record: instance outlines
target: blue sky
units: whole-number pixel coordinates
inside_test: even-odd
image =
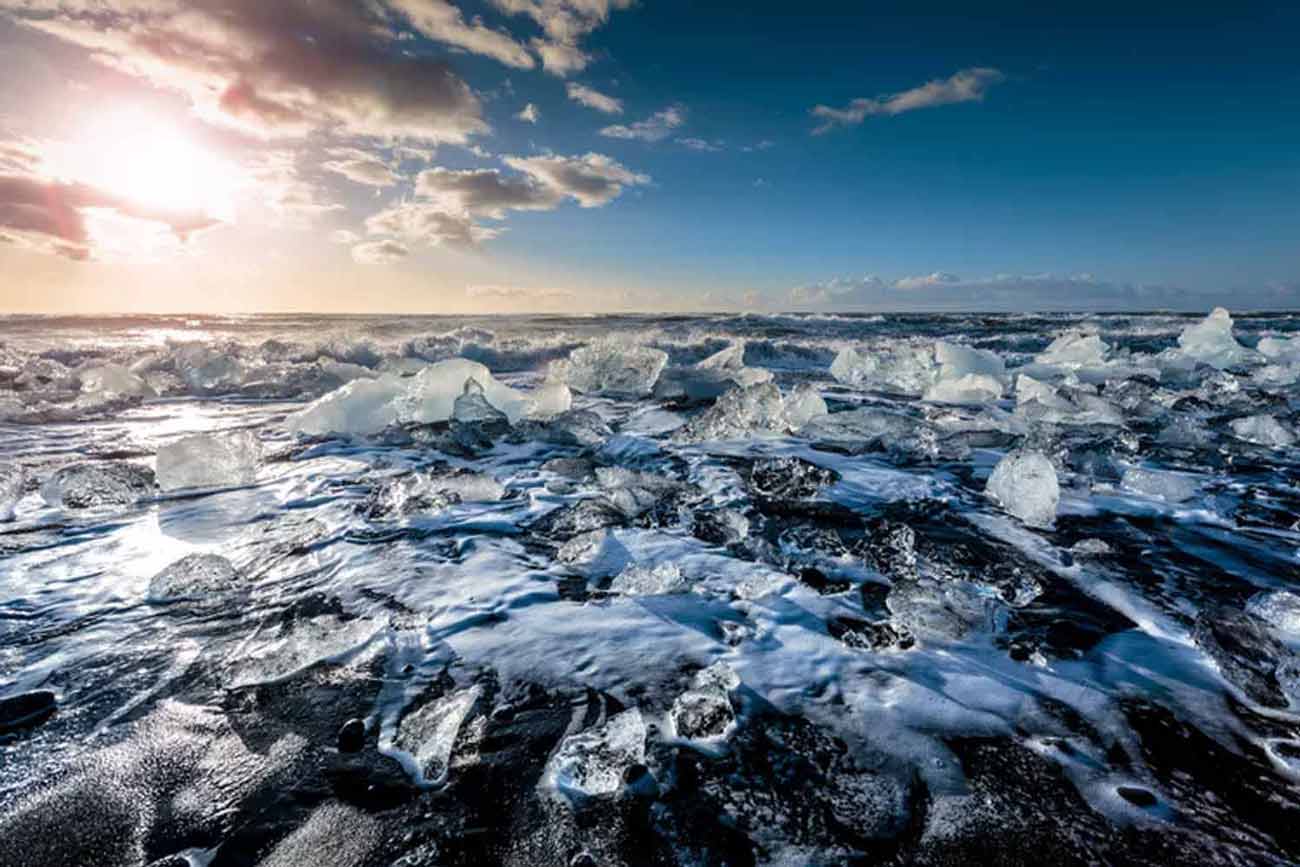
[[[111,0],[90,18],[84,0],[0,0],[0,63],[26,73],[0,82],[0,129],[28,157],[0,164],[0,267],[26,277],[20,288],[0,288],[0,308],[421,310],[770,308],[1294,307],[1300,297],[1300,12],[1278,6],[1092,5],[1075,13],[1025,3],[913,13],[903,5],[514,0],[383,0],[376,20],[365,19],[361,4],[287,3],[266,15],[252,0]],[[140,177],[139,166],[77,177],[77,160],[62,155],[118,105],[150,130],[177,130],[174,147],[160,145],[153,162],[203,165],[211,154],[241,179],[226,196],[215,181],[198,184],[192,203],[167,194],[178,185],[146,178],[122,189],[122,177]],[[69,196],[69,182],[95,187],[92,197],[78,189],[73,213],[153,222],[143,247],[100,242],[97,217],[71,232],[31,210],[32,189]],[[244,38],[257,49],[197,67],[126,37],[141,19],[154,45],[196,38],[225,46]],[[177,211],[215,215],[176,244]],[[358,184],[340,163],[384,176]],[[199,288],[177,292],[177,278],[191,274]]]

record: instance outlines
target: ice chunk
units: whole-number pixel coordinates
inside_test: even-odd
[[[1043,406],[1062,411],[1069,411],[1073,409],[1073,405],[1066,399],[1060,395],[1054,387],[1027,375],[1022,374],[1017,377],[1015,392],[1018,406],[1035,401]]]
[[[789,428],[785,413],[785,404],[779,389],[772,382],[745,387],[734,387],[717,400],[712,407],[692,419],[674,434],[674,439],[680,442],[701,442],[715,440],[738,439],[756,433],[786,433]]]
[[[612,436],[612,431],[601,416],[591,410],[567,410],[551,419],[541,431],[540,439],[560,445],[597,446]]]
[[[1266,358],[1278,363],[1290,365],[1300,363],[1300,335],[1289,338],[1281,338],[1267,337],[1260,340],[1257,346],[1257,351]]]
[[[13,462],[0,461],[0,523],[13,520],[16,505],[25,493],[26,473],[21,465]]]
[[[281,628],[263,638],[260,634],[229,662],[226,687],[234,689],[279,681],[324,660],[337,659],[354,654],[386,630],[386,624],[365,618],[348,616],[341,611],[328,609],[315,613],[310,606],[304,605],[301,613],[290,608],[281,616]]]
[[[436,785],[445,781],[449,772],[457,738],[470,712],[481,695],[481,687],[475,686],[453,692],[428,703],[416,710],[405,715],[401,721],[394,746],[408,754],[414,762],[417,782],[426,785]]]
[[[122,366],[111,364],[82,370],[79,374],[82,392],[99,393],[109,397],[117,396],[136,397],[154,397],[154,391],[143,379]]]
[[[188,436],[160,448],[157,457],[157,478],[160,486],[165,492],[191,488],[218,488],[252,484],[255,480],[262,453],[261,443],[255,435],[247,430],[223,433]]]
[[[311,435],[323,435],[333,433],[348,435],[360,435],[377,433],[396,421],[395,401],[405,390],[405,381],[394,375],[383,375],[376,379],[366,379],[353,381],[319,399],[303,410],[289,417],[288,424],[291,431]]]
[[[924,401],[938,403],[971,404],[987,403],[1001,398],[1003,390],[1002,382],[998,378],[988,375],[971,373],[955,379],[943,378],[925,391]]]
[[[1034,358],[1038,364],[1069,369],[1104,366],[1110,347],[1098,335],[1072,331],[1058,336],[1043,352]]]
[[[1055,468],[1043,454],[1035,451],[1017,451],[1008,454],[997,464],[986,485],[986,493],[1005,510],[1030,526],[1049,527],[1054,522],[1060,498],[1060,490]]]
[[[1284,590],[1260,592],[1247,601],[1245,608],[1247,614],[1267,624],[1278,633],[1290,640],[1300,639],[1300,595]]]
[[[641,564],[628,565],[614,578],[609,587],[611,592],[627,595],[664,595],[690,592],[691,582],[683,576],[678,566],[670,561],[649,566]]]
[[[207,603],[218,601],[220,595],[239,588],[241,581],[240,574],[225,557],[208,552],[189,555],[169,565],[151,579],[148,591],[149,598],[156,601],[169,601],[186,600]]]
[[[530,393],[528,407],[525,414],[528,418],[539,419],[549,419],[569,411],[572,407],[572,392],[565,383],[547,382]]]
[[[543,780],[570,799],[611,794],[622,790],[624,771],[632,765],[644,764],[646,729],[640,710],[633,708],[609,718],[603,725],[566,737],[550,760]]]
[[[461,502],[498,502],[506,495],[505,487],[495,478],[487,474],[469,471],[464,471],[435,477],[430,480],[430,486],[437,490],[453,494]]]
[[[492,406],[506,414],[512,424],[519,420],[528,407],[528,398],[523,394],[499,382],[485,365],[456,357],[431,365],[409,380],[405,393],[398,400],[397,421],[425,423],[447,421],[453,415],[455,400],[464,393],[468,381],[472,379],[482,388],[483,396]]]
[[[14,389],[20,391],[51,393],[74,392],[80,388],[79,377],[65,365],[52,359],[34,358],[24,362],[16,373],[13,382]]]
[[[745,342],[740,341],[691,367],[667,369],[660,377],[654,391],[658,399],[684,397],[691,400],[714,400],[734,385],[744,387],[771,381],[774,375],[766,369],[746,367],[744,362]]]
[[[886,597],[885,603],[895,623],[914,635],[937,637],[943,639],[960,639],[981,626],[995,632],[998,628],[999,616],[1005,610],[997,600],[982,594],[971,583],[960,581],[942,582],[930,579],[906,578],[895,582]]]
[[[1194,497],[1200,492],[1200,486],[1194,477],[1179,473],[1133,467],[1126,470],[1122,478],[1121,485],[1124,489],[1147,496],[1158,497],[1170,502],[1182,502]]]
[[[1220,307],[1213,310],[1206,319],[1184,329],[1178,340],[1181,353],[1186,357],[1219,369],[1236,366],[1257,359],[1256,353],[1239,344],[1233,336],[1233,321],[1228,311]]]
[[[786,419],[791,429],[798,430],[814,418],[828,414],[828,408],[826,403],[815,386],[810,383],[805,383],[798,386],[784,398]]]
[[[41,486],[41,495],[49,505],[71,509],[87,509],[131,505],[155,492],[155,476],[152,470],[138,465],[122,462],[80,463],[61,468]]]
[[[1288,448],[1296,443],[1295,434],[1275,418],[1265,414],[1261,414],[1233,420],[1230,424],[1230,428],[1236,437],[1249,442],[1275,448]]]
[[[489,403],[482,386],[477,380],[470,378],[465,382],[462,394],[454,400],[452,419],[459,423],[491,427],[508,426],[509,422],[506,414]]]
[[[727,693],[739,686],[740,680],[726,664],[720,662],[696,674],[692,688],[678,696],[670,710],[669,717],[676,735],[688,739],[714,739],[724,736],[736,719]]]
[[[370,520],[388,520],[419,515],[433,515],[462,502],[498,502],[505,494],[505,488],[494,477],[474,472],[464,471],[442,475],[431,475],[421,472],[415,472],[384,481],[372,489],[366,500],[358,507],[358,511]]]
[[[1179,415],[1172,417],[1157,436],[1156,441],[1163,445],[1195,448],[1209,444],[1212,440],[1214,435],[1203,423],[1196,419],[1187,416]]]
[[[668,355],[661,350],[616,340],[602,340],[574,350],[567,361],[554,362],[551,369],[551,380],[566,383],[570,388],[585,394],[636,397],[649,396],[668,361]]]
[[[1006,375],[1004,362],[997,353],[987,350],[981,350],[958,344],[941,341],[935,343],[935,357],[940,367],[940,375],[942,379],[960,379],[969,375],[977,375],[1002,380]]]
[[[197,343],[177,347],[174,352],[176,371],[191,390],[200,394],[213,394],[235,392],[244,381],[245,367],[239,359],[210,347]]]
[[[882,348],[870,356],[863,356],[851,347],[841,350],[831,365],[830,372],[837,381],[858,388],[872,388],[912,395],[920,395],[938,379],[938,370],[932,345],[901,344]]]
[[[1232,608],[1220,607],[1202,610],[1196,617],[1192,635],[1196,643],[1216,664],[1223,677],[1236,686],[1253,701],[1266,707],[1285,708],[1288,703],[1276,674],[1279,662],[1289,661],[1291,653],[1252,616]]]
[[[607,468],[596,469],[598,483],[605,489],[607,500],[628,518],[633,518],[649,510],[661,501],[680,489],[681,485],[675,481],[664,477],[617,467]]]

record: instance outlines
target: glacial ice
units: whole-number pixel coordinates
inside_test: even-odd
[[[497,381],[485,365],[458,358],[445,360],[426,367],[413,377],[404,378],[387,373],[374,379],[356,380],[321,398],[289,418],[290,430],[309,435],[365,435],[377,433],[392,424],[446,422],[453,416],[457,399],[465,393],[467,383],[472,379],[482,390],[482,395],[491,406],[504,413],[512,425],[539,406],[538,400]],[[541,394],[547,411],[564,404],[564,393],[552,388]]]
[[[642,397],[650,394],[668,362],[668,354],[661,350],[619,340],[606,340],[593,343],[573,351],[567,360],[553,362],[549,379],[564,383],[574,390],[584,394],[632,397]]]
[[[635,518],[653,507],[667,496],[681,487],[679,483],[665,477],[618,467],[603,467],[596,470],[597,481],[606,492],[606,499],[628,518]]]
[[[870,355],[864,356],[851,347],[842,349],[831,364],[830,371],[835,380],[852,387],[876,389],[909,395],[921,395],[937,380],[938,372],[933,345],[903,343],[882,348]]]
[[[173,491],[192,488],[214,488],[231,487],[251,484],[255,481],[262,454],[261,441],[250,431],[233,431],[224,433],[191,435],[163,446],[158,449],[156,468],[158,482],[163,491]]]
[[[205,345],[196,343],[175,346],[173,355],[176,372],[193,392],[200,394],[216,394],[234,392],[242,385],[246,371],[244,363],[236,357]]]
[[[131,505],[155,493],[155,473],[146,467],[124,462],[105,462],[101,463],[79,463],[61,468],[42,484],[41,496],[51,506],[78,510]]]
[[[25,492],[26,478],[26,473],[22,466],[14,462],[0,461],[0,522],[7,522],[13,519],[16,506]]]
[[[714,739],[724,736],[736,719],[728,693],[740,685],[740,680],[727,664],[719,662],[697,673],[691,688],[676,698],[669,712],[669,718],[676,736],[687,739]]]
[[[685,398],[692,401],[714,400],[733,386],[745,387],[771,381],[774,375],[766,369],[747,367],[744,362],[745,341],[739,341],[731,346],[718,352],[693,366],[668,368],[662,372],[654,389],[654,396],[659,399]]]
[[[597,446],[612,436],[612,431],[600,415],[590,410],[570,409],[550,419],[539,433],[539,438],[558,445]]]
[[[445,780],[450,769],[451,759],[457,738],[471,710],[482,694],[481,687],[473,686],[437,698],[406,714],[402,719],[393,745],[411,756],[418,772],[418,782],[424,785],[437,785]]]
[[[1178,339],[1179,348],[1183,356],[1219,369],[1223,369],[1240,365],[1256,359],[1257,354],[1238,343],[1233,335],[1233,321],[1228,311],[1221,307],[1215,309],[1203,320],[1184,329]]]
[[[784,400],[779,389],[775,384],[768,382],[746,387],[735,386],[724,394],[709,408],[689,421],[673,437],[680,442],[699,442],[742,438],[754,433],[784,433],[788,431]]]
[[[798,430],[814,418],[828,414],[828,408],[818,389],[812,383],[804,383],[794,388],[784,399],[784,403],[786,419],[791,429]]]
[[[544,420],[550,419],[569,411],[572,407],[572,392],[565,383],[548,382],[543,384],[529,394],[529,405],[525,415],[529,418]]]
[[[641,596],[677,594],[689,592],[692,584],[682,573],[679,567],[673,562],[664,562],[651,565],[632,564],[623,569],[611,582],[609,588],[610,592],[626,595]]]
[[[484,426],[510,425],[505,413],[493,406],[486,398],[484,388],[475,379],[471,378],[464,383],[463,393],[454,400],[451,418],[457,423]]]
[[[1289,338],[1267,337],[1260,340],[1255,350],[1271,361],[1280,364],[1294,365],[1300,362],[1300,334]]]
[[[1056,471],[1051,462],[1042,453],[1034,451],[1018,451],[1009,453],[998,462],[986,485],[986,493],[1005,510],[1028,525],[1038,527],[1050,527],[1055,520],[1060,497],[1060,490]]]
[[[1300,595],[1286,590],[1275,590],[1257,593],[1248,600],[1245,607],[1246,613],[1267,624],[1286,639],[1293,641],[1300,640]]]
[[[219,600],[219,595],[237,589],[241,582],[240,574],[226,557],[209,553],[195,553],[182,558],[170,564],[152,578],[148,590],[149,599],[156,601],[174,601],[183,600],[211,603]]]
[[[1200,487],[1195,478],[1181,473],[1148,469],[1139,467],[1131,467],[1125,471],[1120,486],[1126,490],[1146,496],[1161,498],[1172,503],[1182,502],[1193,498],[1200,492]]]
[[[957,378],[945,378],[941,379],[925,391],[924,400],[933,403],[968,404],[980,404],[1001,399],[1004,384],[997,378],[989,375],[974,373],[969,373]]]
[[[546,783],[571,799],[611,794],[622,790],[625,769],[646,762],[645,743],[647,732],[640,710],[632,708],[608,718],[604,724],[566,737],[552,756],[543,778]]]
[[[498,502],[505,494],[505,487],[494,478],[485,474],[468,471],[460,471],[441,475],[422,472],[413,472],[382,481],[373,488],[367,498],[358,509],[368,519],[381,521],[436,514],[462,502]]]
[[[1274,448],[1287,448],[1296,444],[1296,435],[1273,416],[1263,414],[1236,419],[1229,424],[1234,436],[1245,441]]]
[[[1060,368],[1066,370],[1104,366],[1111,347],[1095,334],[1072,331],[1059,336],[1042,352],[1035,357],[1035,362],[1040,365]]]
[[[106,397],[124,396],[141,398],[154,396],[154,391],[143,379],[120,365],[110,364],[81,370],[78,375],[81,383],[81,390],[86,393],[100,394]]]
[[[978,375],[1000,380],[1006,376],[1005,363],[997,353],[989,350],[980,350],[960,344],[939,340],[935,345],[935,357],[940,367],[940,378],[957,380],[970,375]]]

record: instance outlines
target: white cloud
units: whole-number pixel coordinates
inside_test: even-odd
[[[810,112],[823,123],[814,130],[814,134],[822,134],[837,127],[860,124],[869,116],[885,115],[890,116],[921,109],[966,102],[982,101],[988,89],[1005,80],[1005,75],[996,68],[975,67],[961,70],[948,78],[933,80],[916,88],[876,98],[862,98],[853,100],[847,107],[840,109],[818,104]]]
[[[608,156],[595,153],[589,153],[583,156],[568,157],[558,156],[508,157],[503,160],[508,166],[526,174],[537,184],[561,196],[574,199],[584,208],[600,207],[612,201],[620,195],[626,187],[644,185],[651,182],[650,176],[631,171]]]
[[[587,86],[574,82],[569,82],[566,87],[568,98],[587,107],[608,114],[620,114],[624,111],[622,101],[599,92]]]
[[[724,144],[720,139],[712,142],[698,138],[689,137],[676,139],[676,142],[689,149],[704,152],[721,152],[724,148]]]
[[[333,159],[321,163],[322,169],[342,176],[358,184],[382,188],[394,186],[402,179],[386,161],[373,153],[355,148],[335,148],[328,152]]]
[[[498,8],[510,15],[525,15],[533,19],[543,30],[546,38],[535,38],[529,43],[541,59],[545,70],[560,77],[584,69],[592,58],[579,47],[582,39],[607,22],[612,11],[630,8],[635,0],[492,0]]]
[[[417,31],[434,40],[494,59],[507,66],[523,69],[532,69],[537,64],[527,49],[507,32],[486,27],[478,17],[466,24],[460,9],[445,0],[384,0],[387,4],[405,16]]]
[[[358,244],[352,250],[352,257],[357,263],[365,265],[382,265],[393,264],[406,258],[410,252],[409,248],[400,242],[389,239]]]
[[[686,112],[684,108],[674,104],[644,120],[635,122],[629,125],[617,125],[607,126],[599,131],[602,136],[621,139],[657,142],[669,137],[672,131],[684,125]]]
[[[540,111],[535,104],[530,102],[521,111],[515,115],[516,118],[527,123],[535,124],[539,122],[540,118]]]
[[[373,236],[391,236],[401,240],[404,246],[417,244],[435,247],[473,248],[483,242],[499,236],[500,230],[477,225],[468,214],[449,212],[439,205],[426,202],[411,201],[393,205],[365,220],[366,232]]]
[[[331,242],[337,244],[351,246],[359,243],[363,240],[362,236],[353,231],[345,229],[340,229],[331,233],[330,238]]]
[[[416,195],[450,213],[462,213],[475,217],[486,217],[499,220],[505,218],[507,210],[552,210],[561,203],[563,194],[526,176],[508,177],[493,169],[469,170],[454,170],[436,168],[419,173],[416,182]]]

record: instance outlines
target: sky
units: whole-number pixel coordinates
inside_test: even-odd
[[[465,312],[1007,310],[1285,308],[1300,307],[1300,7],[1288,4],[1040,4],[899,4],[567,0],[0,0],[0,312]]]

